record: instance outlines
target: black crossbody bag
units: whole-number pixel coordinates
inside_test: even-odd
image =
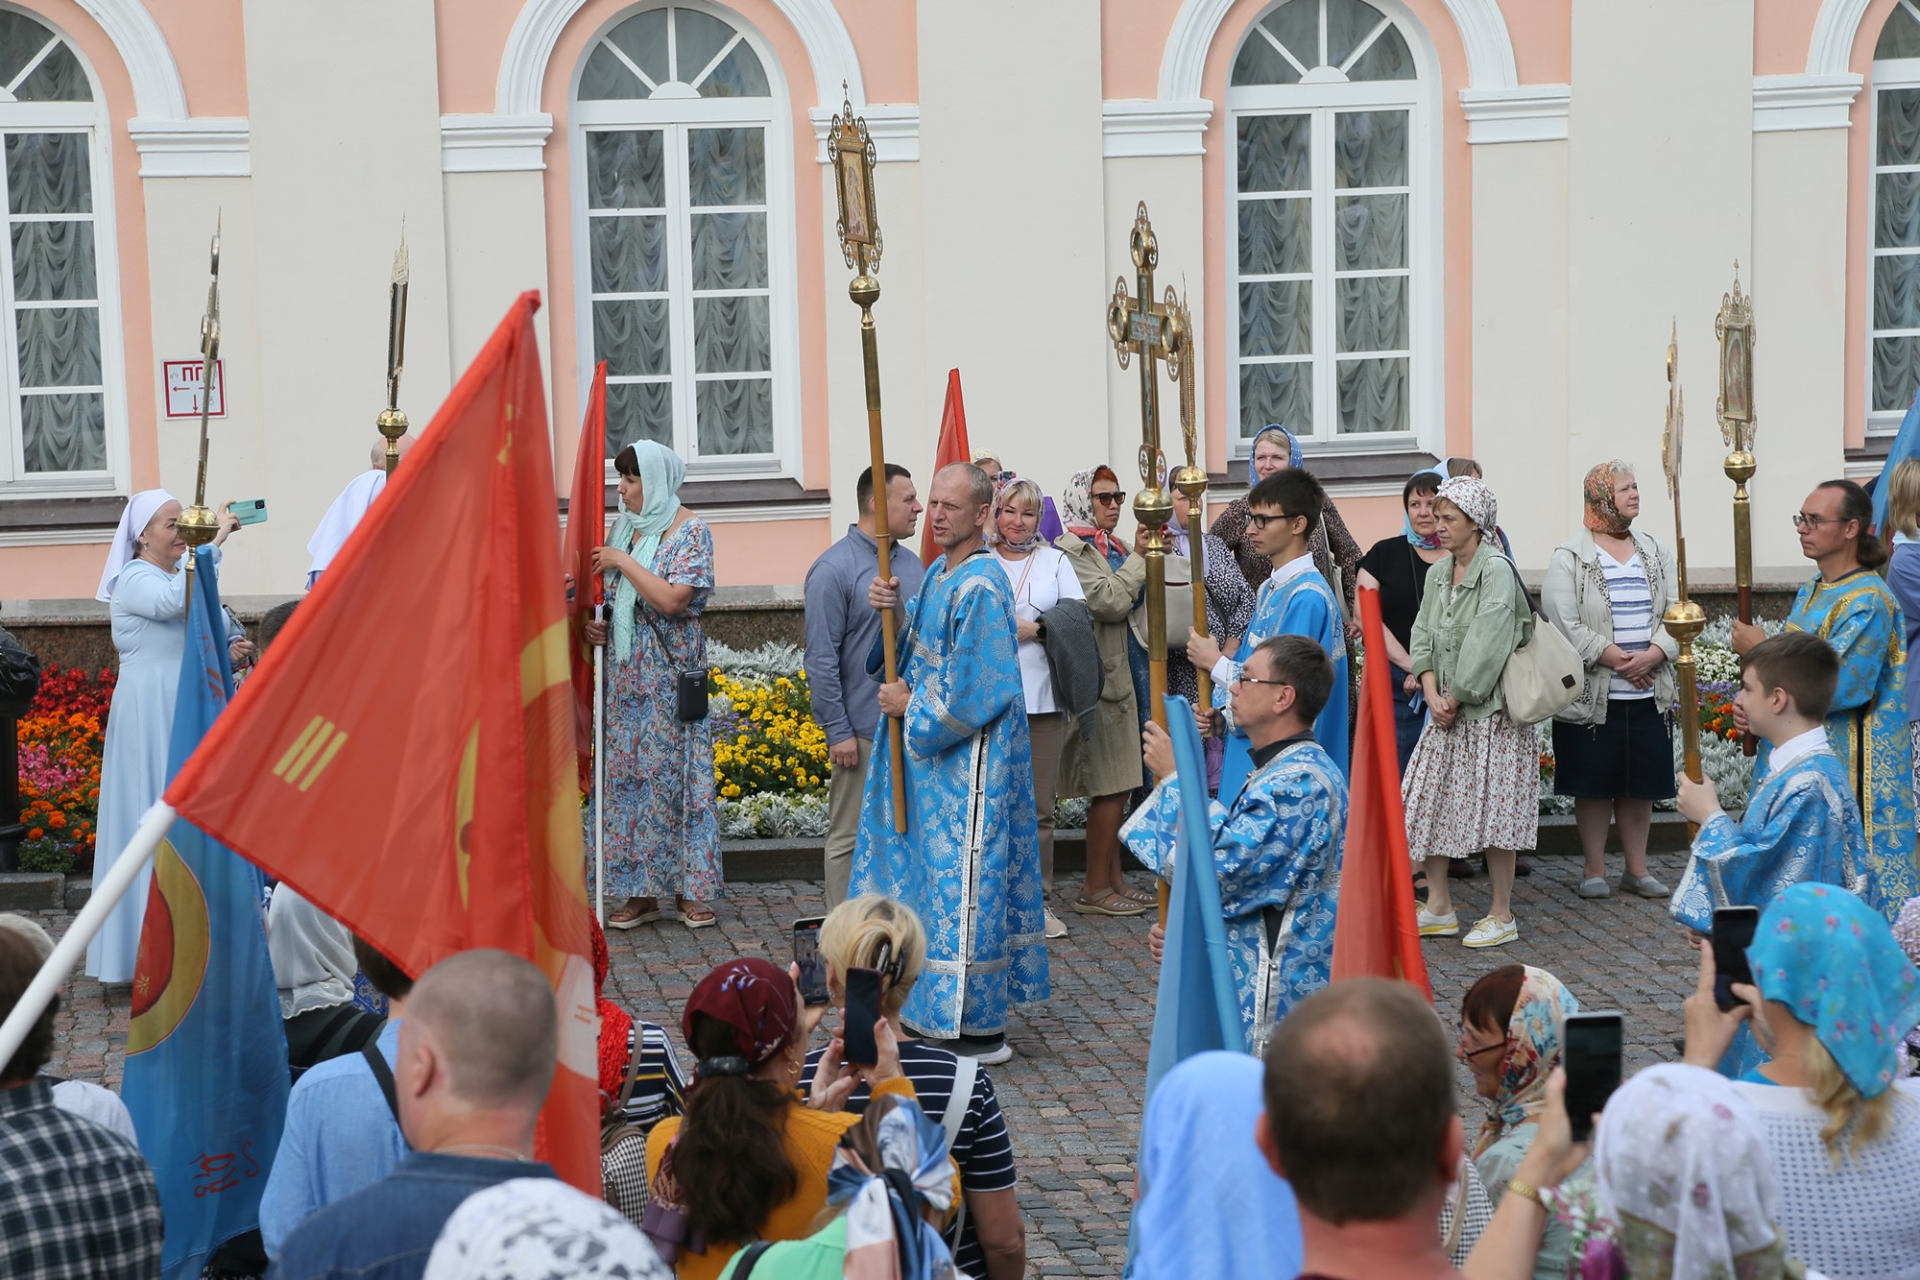
[[[676,718],[681,722],[693,723],[705,720],[709,714],[709,693],[710,669],[707,665],[675,671]],[[644,602],[636,601],[636,613],[645,620],[654,633],[669,664],[673,662],[673,652],[663,631]]]

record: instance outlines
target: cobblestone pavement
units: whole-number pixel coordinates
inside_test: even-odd
[[[1071,936],[1055,945],[1050,1004],[1015,1022],[1010,1038],[1019,1056],[991,1070],[1015,1143],[1029,1228],[1029,1273],[1040,1276],[1114,1276],[1123,1262],[1156,970],[1145,950],[1146,921],[1067,915]],[[1661,904],[1620,896],[1594,903],[1576,899],[1577,859],[1542,856],[1515,891],[1521,941],[1486,953],[1466,950],[1455,940],[1430,940],[1425,950],[1438,1006],[1451,1028],[1464,992],[1478,976],[1505,963],[1524,962],[1548,968],[1568,984],[1586,1010],[1617,1009],[1627,1014],[1628,1071],[1676,1056],[1671,1042],[1681,1031],[1680,1002],[1692,987],[1693,957]],[[612,935],[617,998],[638,1015],[673,1027],[692,985],[714,964],[735,954],[762,954],[784,965],[790,958],[789,921],[825,910],[818,883],[787,881],[736,885],[718,906],[719,926],[693,933],[672,922]],[[119,1086],[127,1024],[127,991],[76,978],[63,997],[53,1072]],[[1455,898],[1464,925],[1486,909],[1487,880],[1455,881]],[[1654,854],[1653,871],[1670,885],[1678,882],[1683,856]],[[1457,1073],[1470,1133],[1482,1114],[1463,1067]],[[36,914],[56,935],[72,921],[69,913]]]

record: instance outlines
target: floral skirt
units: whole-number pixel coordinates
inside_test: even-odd
[[[1410,758],[1402,786],[1410,855],[1416,863],[1436,855],[1460,860],[1486,849],[1529,850],[1536,848],[1539,804],[1539,757],[1536,732],[1531,726],[1517,725],[1501,710],[1481,720],[1457,720],[1451,729],[1441,730],[1429,722]]]

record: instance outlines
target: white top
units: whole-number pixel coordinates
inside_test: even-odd
[[[94,1083],[68,1079],[52,1085],[54,1103],[58,1109],[94,1122],[137,1145],[138,1139],[130,1112],[118,1095]]]
[[[1768,769],[1770,774],[1777,773],[1815,750],[1828,748],[1830,744],[1824,726],[1816,727],[1777,745],[1770,755]]]
[[[385,485],[387,473],[381,468],[362,472],[351,481],[324,514],[307,546],[312,559],[308,578],[308,589],[313,586],[318,576],[329,567]]]
[[[1736,1082],[1735,1087],[1757,1110],[1778,1176],[1780,1226],[1786,1236],[1790,1256],[1823,1273],[1863,1280],[1890,1280],[1920,1276],[1920,1213],[1914,1209],[1914,1188],[1920,1185],[1920,1080],[1905,1079],[1891,1086],[1898,1095],[1892,1127],[1875,1143],[1850,1150],[1837,1169],[1819,1135],[1827,1116],[1798,1088]]]
[[[1604,579],[1611,607],[1613,643],[1629,654],[1642,652],[1651,647],[1654,623],[1648,577],[1637,550],[1624,562],[1618,562],[1603,548],[1596,547],[1598,564]],[[1608,697],[1621,700],[1650,698],[1654,696],[1653,688],[1638,688],[1616,672],[1611,677]]]
[[[1025,559],[1007,559],[995,550],[992,556],[1006,575],[1014,596],[1016,617],[1023,621],[1036,621],[1063,599],[1084,600],[1084,593],[1067,556],[1056,548],[1042,545]],[[1028,715],[1058,711],[1044,644],[1036,639],[1019,642],[1018,655]]]

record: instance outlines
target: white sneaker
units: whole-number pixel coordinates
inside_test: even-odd
[[[1419,935],[1423,937],[1436,936],[1456,936],[1459,931],[1457,913],[1450,911],[1442,915],[1431,914],[1424,903],[1417,905],[1417,919]]]
[[[1044,907],[1045,927],[1045,937],[1050,940],[1068,937],[1068,929],[1064,922],[1054,913],[1050,907]]]
[[[1463,941],[1464,946],[1477,949],[1501,946],[1518,940],[1519,934],[1515,918],[1501,921],[1490,915],[1478,921]]]

